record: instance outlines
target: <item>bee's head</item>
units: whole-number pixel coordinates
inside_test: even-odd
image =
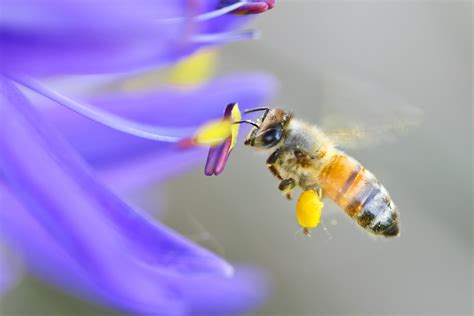
[[[291,117],[291,113],[285,111],[280,109],[257,109],[246,111],[246,113],[253,112],[257,110],[264,111],[259,123],[251,130],[244,143],[246,145],[258,148],[271,148],[277,145],[283,138],[287,126]]]

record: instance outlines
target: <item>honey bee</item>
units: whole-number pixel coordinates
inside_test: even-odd
[[[244,121],[254,126],[243,144],[254,148],[267,150],[272,152],[266,162],[271,173],[280,180],[279,189],[290,198],[292,190],[299,186],[303,191],[313,190],[323,197],[327,197],[331,199],[365,230],[375,235],[387,237],[394,237],[399,235],[399,214],[398,210],[384,186],[380,184],[373,174],[365,168],[356,160],[337,148],[329,136],[316,126],[293,117],[292,113],[279,109],[259,108],[246,111],[246,113],[263,111],[263,116],[256,122]]]

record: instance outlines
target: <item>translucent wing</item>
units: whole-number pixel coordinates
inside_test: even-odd
[[[392,140],[416,126],[422,121],[423,114],[420,109],[411,105],[395,93],[388,92],[386,88],[365,81],[331,73],[319,75],[315,82],[316,87],[318,106],[321,118],[318,125],[336,144],[345,147],[357,147],[376,144],[380,142]]]
[[[382,142],[392,141],[419,124],[417,120],[402,119],[382,124],[377,123],[371,126],[367,126],[361,123],[358,125],[356,124],[351,127],[347,127],[349,124],[344,123],[339,117],[328,117],[323,120],[323,126],[322,128],[327,136],[338,146],[349,148],[375,145]],[[329,127],[331,126],[347,126],[344,128]]]

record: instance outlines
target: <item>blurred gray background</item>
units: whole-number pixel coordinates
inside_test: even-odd
[[[287,202],[277,190],[277,182],[265,168],[265,157],[240,146],[234,152],[224,173],[220,177],[204,178],[201,166],[161,187],[140,194],[143,204],[152,205],[155,198],[167,196],[165,222],[184,234],[208,233],[212,236],[202,243],[234,262],[251,263],[265,268],[273,278],[273,292],[266,305],[256,315],[470,315],[472,311],[473,280],[472,197],[472,122],[472,3],[468,1],[279,1],[274,10],[258,18],[251,26],[262,31],[262,40],[228,45],[223,49],[220,61],[222,73],[245,70],[259,70],[273,74],[280,82],[279,94],[272,105],[292,109],[296,115],[317,123],[326,112],[366,113],[367,122],[372,122],[384,109],[385,97],[388,113],[394,109],[393,95],[424,111],[424,123],[394,140],[374,147],[364,147],[348,151],[374,173],[388,189],[401,212],[402,236],[395,240],[379,240],[368,236],[331,203],[327,203],[322,219],[327,232],[320,225],[310,240],[299,234],[294,212],[295,201]],[[105,311],[67,297],[31,279],[26,279],[8,298],[3,312],[55,314],[101,314]],[[342,104],[352,85],[323,81],[328,74],[350,78],[349,82],[364,82],[373,85],[376,96],[368,98],[379,105],[364,106],[364,94],[355,96],[355,105]],[[154,190],[165,191],[157,196]]]

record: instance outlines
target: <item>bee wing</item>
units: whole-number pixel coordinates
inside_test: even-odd
[[[327,126],[342,126],[343,123],[346,127],[350,124],[344,124],[342,120],[337,118],[332,120],[332,116],[331,119],[325,120],[323,130],[328,137],[338,146],[350,148],[369,146],[376,145],[383,142],[389,142],[395,140],[403,134],[408,132],[412,128],[419,124],[408,120],[402,120],[390,123],[380,124],[371,127],[361,124],[350,127],[343,128],[329,127]],[[334,121],[340,122],[335,125]]]
[[[340,76],[333,74],[322,74],[317,81],[319,105],[321,118],[319,126],[336,144],[345,147],[357,147],[371,145],[395,139],[400,135],[419,125],[423,117],[423,112],[418,108],[408,103],[400,96],[372,83],[344,76]]]

